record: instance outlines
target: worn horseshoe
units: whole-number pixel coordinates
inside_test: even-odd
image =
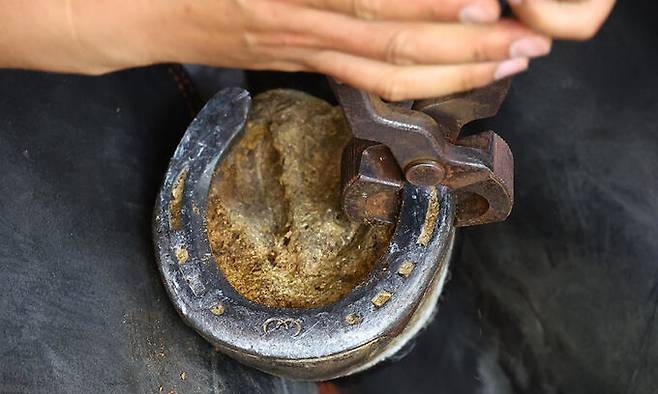
[[[228,153],[232,144],[240,138],[245,127],[251,101],[248,92],[239,88],[224,89],[211,99],[188,128],[170,163],[155,207],[153,229],[157,260],[165,287],[176,309],[186,322],[220,351],[246,364],[275,375],[304,380],[324,380],[347,375],[363,370],[395,354],[422,328],[431,315],[446,279],[454,235],[454,206],[451,194],[443,187],[418,187],[407,184],[403,190],[400,214],[387,251],[377,263],[365,281],[335,303],[317,308],[272,308],[247,300],[232,287],[220,271],[211,251],[206,231],[206,207],[209,189],[217,165]]]

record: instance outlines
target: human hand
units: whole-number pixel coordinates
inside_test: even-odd
[[[526,70],[528,59],[548,53],[552,42],[549,36],[584,38],[599,26],[605,12],[595,13],[582,36],[576,36],[572,27],[577,24],[571,16],[555,15],[557,5],[551,0],[524,0],[513,7],[523,21],[498,20],[500,10],[496,0],[177,0],[163,2],[156,0],[69,0],[61,3],[48,0],[0,0],[3,33],[0,37],[0,66],[16,67],[99,74],[124,68],[164,62],[195,63],[225,67],[321,72],[390,100],[439,96],[483,86],[493,81]],[[571,6],[583,16],[587,8],[614,0],[588,0]],[[554,16],[547,19],[542,13]]]
[[[438,96],[479,87],[526,69],[529,58],[544,55],[550,51],[551,40],[512,20],[498,21],[500,10],[496,0],[271,0],[197,1],[169,1],[161,24],[169,28],[155,31],[151,46],[154,56],[153,62],[172,61],[254,69],[274,69],[288,71],[309,71],[327,74],[361,89],[370,91],[390,100]]]
[[[64,2],[45,0],[0,0],[14,15],[5,16],[4,29],[10,33],[16,30],[21,34],[5,34],[0,39],[0,65],[97,74],[124,68],[164,62],[194,63],[237,68],[320,72],[392,100],[437,96],[478,87],[525,69],[529,58],[546,54],[550,50],[551,40],[516,21],[498,21],[500,10],[496,0],[173,0],[71,0]],[[22,57],[18,61],[5,57],[18,52]]]

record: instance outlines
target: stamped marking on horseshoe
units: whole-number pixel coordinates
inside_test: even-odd
[[[265,334],[278,330],[282,328],[291,334],[292,337],[297,337],[301,333],[302,329],[301,321],[297,319],[287,318],[268,318],[262,325],[262,329]],[[290,332],[292,328],[294,331]]]

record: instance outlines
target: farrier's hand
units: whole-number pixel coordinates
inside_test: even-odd
[[[179,62],[243,68],[320,72],[392,100],[437,96],[481,86],[526,69],[529,58],[546,54],[550,50],[551,40],[516,21],[498,21],[499,7],[495,0],[121,0],[0,0],[0,65],[97,74],[124,68],[162,62]]]
[[[555,38],[581,40],[588,39],[594,36],[610,13],[616,0],[508,0],[516,15],[529,27]]]
[[[327,74],[359,88],[373,92],[390,100],[436,96],[478,87],[526,69],[530,57],[545,55],[550,50],[551,40],[515,21],[498,21],[500,11],[497,0],[213,0],[171,1],[175,5],[167,14],[171,20],[165,24],[173,28],[160,34],[158,47],[167,49],[156,61],[177,61],[256,69],[273,69],[295,71],[312,71]]]

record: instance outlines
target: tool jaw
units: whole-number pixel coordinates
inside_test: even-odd
[[[510,86],[509,78],[477,90],[439,98],[398,105],[386,103],[376,96],[334,81],[330,82],[355,138],[381,144],[388,148],[391,154],[382,156],[383,160],[396,162],[379,166],[388,168],[387,172],[366,174],[359,172],[370,168],[367,157],[344,156],[343,171],[348,174],[344,179],[361,181],[344,183],[344,209],[352,219],[368,221],[376,211],[376,218],[390,218],[395,216],[395,204],[389,203],[393,192],[389,189],[385,194],[386,198],[373,197],[368,193],[381,194],[381,187],[377,186],[380,182],[398,184],[407,182],[420,187],[440,185],[446,186],[456,195],[457,213],[455,220],[456,226],[465,226],[502,221],[510,214],[513,202],[513,157],[510,148],[501,137],[491,131],[460,138],[462,126],[472,121],[493,116],[499,109]],[[396,165],[400,170],[397,174],[390,169]],[[377,207],[369,206],[381,201],[385,201]]]

